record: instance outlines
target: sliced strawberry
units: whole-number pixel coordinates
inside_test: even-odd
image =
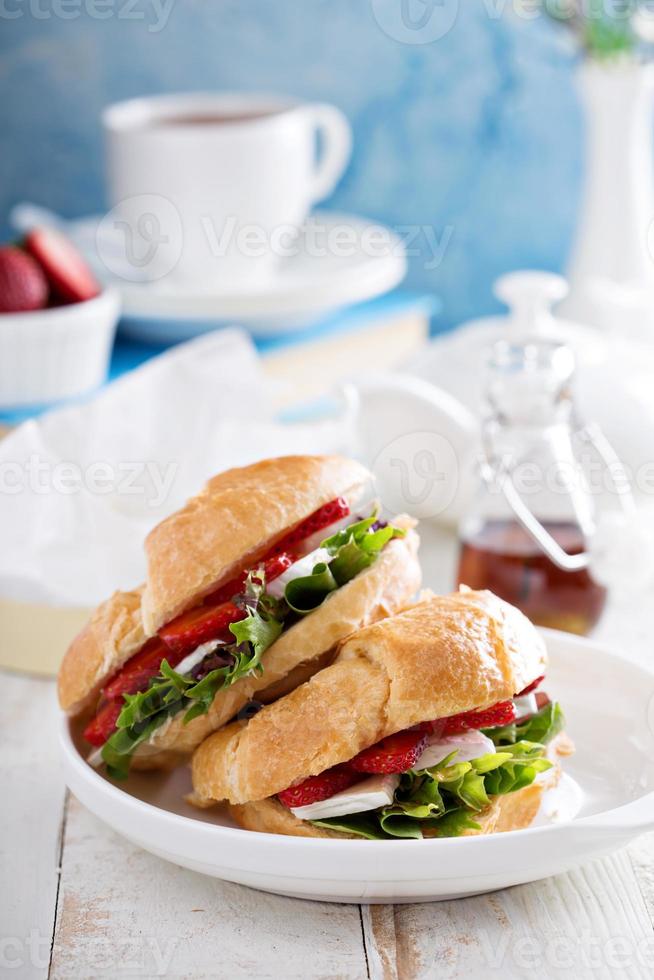
[[[24,244],[26,249],[38,262],[55,292],[70,302],[79,302],[91,299],[100,292],[100,288],[85,261],[67,238],[51,228],[35,228],[27,236]]]
[[[357,782],[360,778],[357,773],[341,766],[337,766],[322,773],[308,778],[301,783],[290,787],[278,794],[279,801],[288,807],[299,807],[322,801],[329,798]]]
[[[249,571],[244,571],[237,577],[208,595],[202,605],[214,605],[228,601],[241,592],[246,581]],[[278,577],[298,559],[292,554],[285,552],[273,556],[261,562],[264,569],[265,583],[270,582]]]
[[[427,734],[429,736],[443,736],[446,723],[446,719],[437,719],[429,721],[422,722],[414,726],[413,730]]]
[[[110,701],[104,705],[83,731],[83,738],[95,747],[101,747],[113,733],[116,727],[116,721],[122,710],[124,703],[122,700],[118,701]]]
[[[344,498],[337,498],[321,507],[292,530],[271,549],[270,554],[275,555],[282,552],[295,550],[300,542],[348,515],[350,511],[349,506]]]
[[[544,679],[545,675],[540,675],[542,676],[537,677],[534,681],[514,696],[521,697],[533,692],[537,689]]]
[[[277,578],[293,564],[297,561],[297,557],[293,554],[289,552],[280,553],[268,558],[263,562],[264,570],[265,582],[273,581]]]
[[[224,602],[215,606],[200,606],[179,616],[160,630],[158,635],[170,650],[179,655],[189,653],[201,644],[214,639],[228,640],[233,638],[229,630],[229,625],[246,617],[246,612],[231,602]]]
[[[357,772],[364,773],[399,773],[408,771],[412,768],[422,753],[427,743],[428,737],[426,733],[414,730],[408,730],[391,735],[355,756],[348,765]]]
[[[43,308],[48,298],[48,283],[40,267],[31,256],[15,246],[0,247],[0,313],[23,312]]]
[[[103,689],[103,697],[108,700],[120,699],[124,693],[134,693],[145,688],[150,679],[158,674],[162,660],[166,658],[174,668],[181,658],[175,658],[157,636],[147,641],[138,653],[128,660],[124,666],[117,672]]]
[[[506,725],[515,720],[515,709],[512,701],[504,701],[484,710],[466,712],[446,718],[443,734],[448,735],[459,734],[471,729],[475,730]]]

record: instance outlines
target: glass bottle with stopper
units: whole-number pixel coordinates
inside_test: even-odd
[[[535,623],[584,635],[597,623],[605,604],[608,589],[593,576],[590,557],[596,528],[595,496],[585,468],[599,461],[601,473],[616,479],[620,463],[597,427],[578,427],[571,393],[575,356],[567,345],[538,332],[537,321],[543,314],[541,309],[532,319],[532,333],[524,334],[525,320],[514,319],[512,334],[493,344],[487,361],[486,402],[478,487],[461,525],[458,582],[477,589],[486,588],[520,608]],[[621,506],[629,508],[632,500],[622,484],[618,489]]]

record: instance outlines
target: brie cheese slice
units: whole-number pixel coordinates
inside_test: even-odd
[[[223,641],[212,640],[200,645],[183,659],[176,668],[177,673],[184,674],[189,672],[210,653],[212,653]]]
[[[457,735],[443,736],[428,744],[413,768],[418,770],[432,767],[437,765],[450,754],[456,752],[451,764],[468,761],[496,751],[495,746],[491,739],[479,731],[472,730]]]
[[[291,812],[300,819],[307,820],[324,819],[330,817],[338,817],[371,810],[392,804],[395,791],[401,778],[397,775],[373,775],[325,800],[299,807],[291,808]]]
[[[267,593],[277,598],[282,598],[284,594],[286,586],[289,582],[295,579],[311,575],[313,571],[314,566],[322,562],[328,563],[333,556],[327,549],[321,548],[317,548],[294,563],[281,574],[266,586]]]
[[[98,768],[103,763],[102,752],[103,747],[99,747],[92,750],[87,757],[87,763],[94,768]]]
[[[513,699],[517,719],[530,715],[536,714],[538,711],[538,705],[536,697],[534,693],[530,693]]]

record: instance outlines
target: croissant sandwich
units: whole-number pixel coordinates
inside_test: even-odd
[[[329,662],[337,644],[353,631],[403,608],[419,587],[418,540],[412,519],[402,515],[388,524],[371,504],[356,508],[370,476],[357,462],[340,457],[292,456],[264,461],[217,475],[185,507],[154,528],[146,540],[147,578],[141,589],[116,593],[99,607],[67,651],[58,676],[60,706],[72,716],[85,716],[84,734],[93,764],[106,764],[112,777],[125,776],[131,763],[143,768],[174,764],[242,710],[255,696],[264,702],[291,690]]]
[[[515,829],[529,825],[538,810],[544,787],[557,779],[556,748],[563,754],[561,709],[538,689],[546,670],[546,650],[540,635],[520,612],[488,592],[461,591],[452,595],[427,598],[401,613],[360,630],[344,642],[335,661],[287,696],[259,710],[246,724],[235,722],[212,735],[193,753],[193,802],[200,806],[225,799],[235,820],[246,829],[299,836],[379,839],[441,837]]]

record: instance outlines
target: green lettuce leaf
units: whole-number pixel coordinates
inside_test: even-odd
[[[481,830],[481,825],[474,820],[474,816],[464,808],[458,808],[451,811],[438,821],[430,821],[426,824],[429,831],[428,836],[443,837],[456,837],[460,836],[467,830]]]
[[[260,661],[263,653],[278,637],[282,629],[282,623],[258,609],[250,608],[246,617],[237,623],[231,624],[230,629],[237,642],[221,648],[233,658],[231,663],[210,672],[199,681],[192,677],[183,675],[171,668],[166,660],[162,661],[159,675],[153,678],[147,690],[131,695],[124,695],[124,706],[117,720],[117,731],[107,740],[101,752],[111,777],[121,779],[127,776],[132,754],[138,746],[147,741],[156,729],[173,716],[184,710],[184,724],[208,711],[217,692],[245,676],[262,669]]]
[[[387,839],[458,836],[469,829],[481,829],[474,816],[489,806],[492,797],[515,792],[531,784],[538,775],[552,766],[545,756],[545,744],[522,740],[502,746],[497,752],[486,754],[474,760],[457,763],[454,752],[436,766],[420,771],[413,770],[402,775],[392,804],[374,811],[343,817],[313,821],[316,825],[354,834],[371,839]]]
[[[555,737],[564,727],[565,719],[561,708],[558,702],[550,702],[532,716],[519,724],[514,723],[498,728],[485,729],[484,732],[496,745],[501,747],[518,742],[530,742],[545,745]]]
[[[286,586],[284,598],[291,610],[305,616],[319,606],[331,592],[344,585],[374,563],[380,552],[391,539],[404,536],[406,532],[402,529],[389,525],[373,531],[372,527],[377,521],[379,511],[375,511],[372,515],[345,528],[323,541],[321,547],[327,549],[331,556],[329,561],[317,563],[310,575],[294,579]]]
[[[328,565],[322,562],[316,564],[311,575],[297,578],[290,581],[287,585],[285,591],[285,601],[292,610],[302,615],[309,613],[320,605],[329,593],[337,589],[338,585]]]
[[[427,818],[428,814],[421,816],[415,812],[414,813],[408,805],[404,807],[385,807],[379,815],[379,825],[386,838],[419,839],[423,837],[421,821]]]
[[[330,818],[326,820],[315,820],[310,822],[316,826],[351,834],[374,840],[382,840],[387,839],[387,835],[380,828],[375,810],[336,818]]]
[[[378,518],[377,508],[371,516],[343,529],[323,542],[322,546],[335,555],[329,563],[329,568],[338,585],[344,585],[375,561],[376,557],[389,541],[397,537],[405,537],[406,531],[389,525],[373,531],[372,528]]]
[[[244,619],[230,625],[230,629],[238,644],[250,643],[255,656],[248,670],[258,667],[262,654],[274,643],[281,633],[283,628],[283,623],[266,613],[262,613],[258,609],[249,611]]]

